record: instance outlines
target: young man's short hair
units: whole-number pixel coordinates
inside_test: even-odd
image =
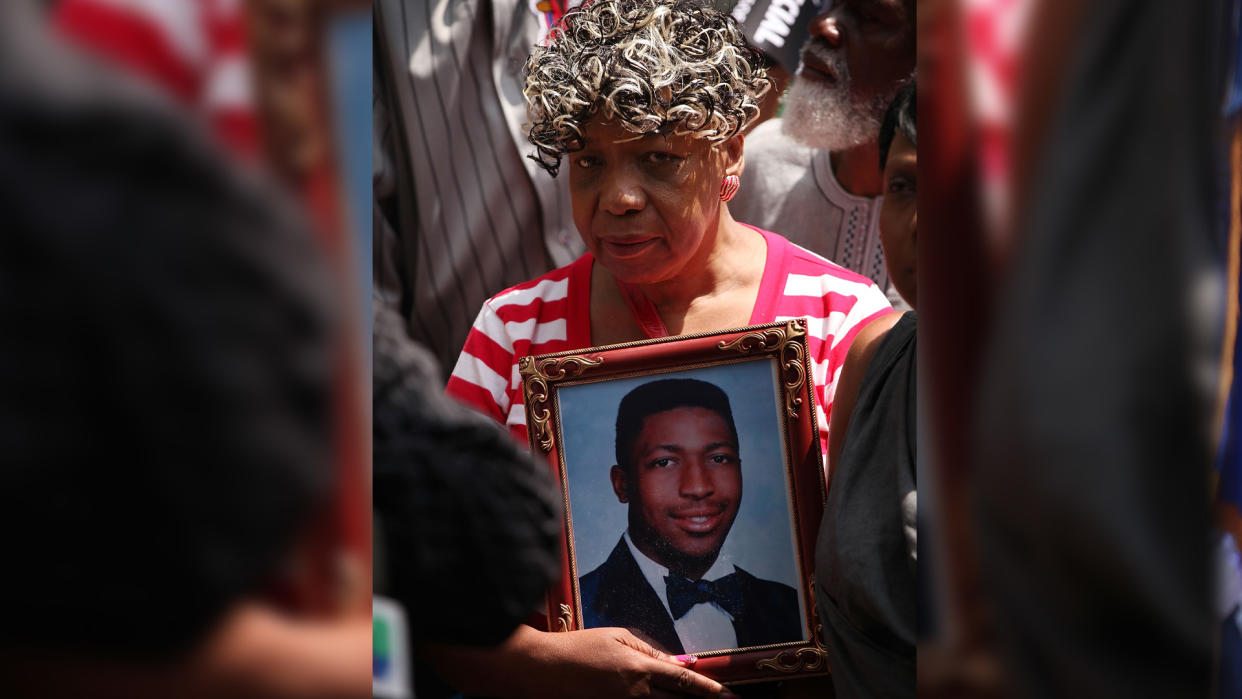
[[[631,391],[621,400],[617,414],[615,451],[617,465],[627,470],[633,465],[631,450],[648,416],[681,407],[695,407],[708,409],[718,414],[725,422],[735,446],[738,442],[738,436],[727,394],[715,384],[695,379],[663,379],[640,385]]]

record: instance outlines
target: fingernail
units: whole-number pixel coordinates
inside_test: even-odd
[[[689,665],[693,666],[697,661],[697,657],[693,655],[678,655],[673,658],[679,662]]]
[[[727,689],[724,689],[720,695],[720,699],[742,699],[738,696]]]

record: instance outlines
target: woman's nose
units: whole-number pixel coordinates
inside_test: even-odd
[[[607,212],[616,216],[623,216],[632,212],[641,211],[645,205],[645,195],[640,185],[629,173],[621,172],[611,177],[605,182],[601,195],[601,208]]]

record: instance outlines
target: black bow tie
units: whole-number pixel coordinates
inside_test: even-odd
[[[681,618],[697,603],[714,602],[730,614],[736,618],[741,610],[742,600],[737,574],[733,573],[714,581],[699,580],[691,581],[676,575],[669,575],[664,577],[667,587],[667,594],[670,610],[675,620]]]

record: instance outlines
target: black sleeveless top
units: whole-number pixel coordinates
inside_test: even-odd
[[[913,312],[904,314],[882,339],[864,373],[844,443],[834,473],[817,543],[815,592],[836,690],[838,697],[914,697],[916,676],[916,565],[913,542],[916,489],[916,318]]]

